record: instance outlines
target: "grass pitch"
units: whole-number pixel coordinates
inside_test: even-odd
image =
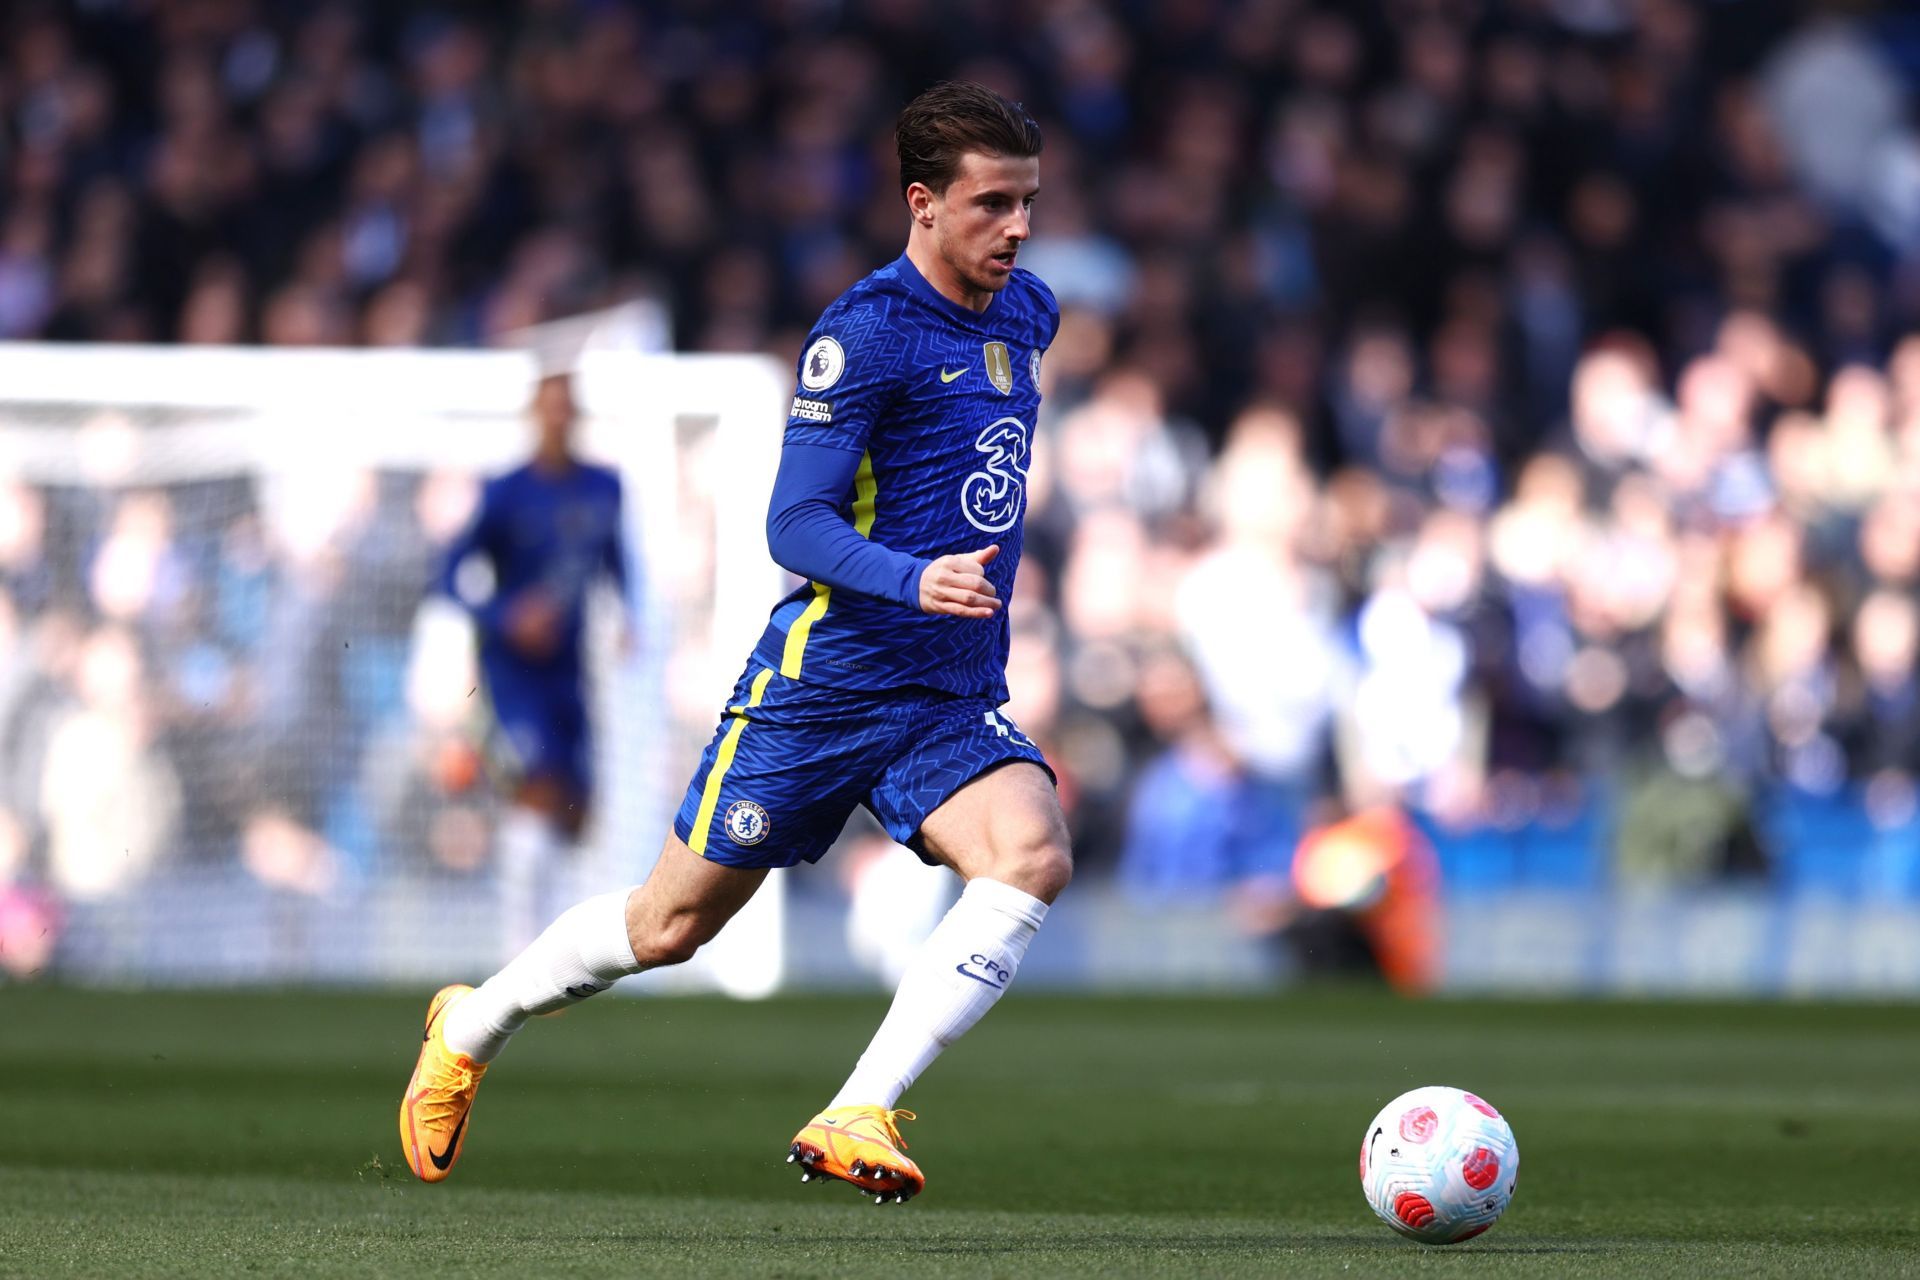
[[[1016,992],[914,1088],[907,1136],[930,1181],[920,1201],[878,1209],[843,1185],[803,1186],[783,1158],[790,1135],[829,1095],[885,1008],[881,999],[794,999],[751,1005],[679,999],[604,999],[527,1029],[488,1076],[460,1169],[440,1187],[414,1183],[399,1152],[395,1115],[428,993],[405,998],[305,994],[149,994],[0,989],[0,1275],[843,1275],[1920,1275],[1920,1184],[1910,1155],[1920,1124],[1920,1010],[1913,1006],[1400,1002],[1367,992],[1260,1000],[1072,999]],[[1420,1248],[1378,1225],[1357,1190],[1356,1157],[1365,1123],[1395,1093],[1428,1082],[1473,1088],[1504,1110],[1521,1142],[1522,1174],[1513,1209],[1488,1235],[1449,1249]]]

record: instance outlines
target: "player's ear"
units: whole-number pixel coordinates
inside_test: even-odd
[[[933,207],[936,197],[932,190],[923,183],[913,182],[906,188],[905,197],[912,219],[920,225],[931,227],[934,218]]]

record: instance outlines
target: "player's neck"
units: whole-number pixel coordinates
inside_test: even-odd
[[[928,240],[917,234],[910,234],[906,252],[908,260],[935,291],[960,306],[977,313],[985,313],[995,294],[990,291],[971,288],[940,255]]]
[[[575,460],[569,449],[551,450],[539,450],[532,455],[531,464],[534,471],[542,475],[553,477],[563,477],[571,473],[575,465]]]

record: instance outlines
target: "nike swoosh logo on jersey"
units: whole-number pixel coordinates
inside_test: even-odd
[[[970,365],[951,373],[947,372],[943,367],[940,374],[942,383],[950,383],[970,370]]]

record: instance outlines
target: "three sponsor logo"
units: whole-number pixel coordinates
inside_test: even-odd
[[[979,469],[969,474],[964,482],[961,497],[964,516],[975,528],[987,533],[1000,533],[1012,528],[1022,509],[1030,452],[1028,427],[1017,418],[1005,417],[990,424],[980,432],[974,448],[986,457]]]

